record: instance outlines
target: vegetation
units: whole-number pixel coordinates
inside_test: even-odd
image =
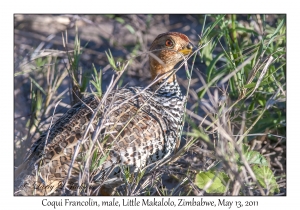
[[[188,18],[192,19],[191,27],[196,26],[196,35],[192,40],[196,49],[186,62],[182,62],[174,72],[186,71],[186,78],[178,80],[185,89],[188,100],[186,107],[185,126],[182,132],[181,148],[171,157],[155,167],[148,174],[143,170],[134,175],[123,169],[126,183],[116,190],[116,195],[202,195],[206,194],[229,195],[285,195],[286,181],[286,60],[286,15],[195,15]],[[129,16],[106,15],[100,18],[126,30],[135,40],[132,45],[117,45],[118,40],[101,38],[110,43],[110,49],[106,48],[101,54],[104,65],[82,59],[83,55],[98,54],[89,48],[89,42],[81,45],[80,27],[74,29],[74,42],[70,43],[69,30],[63,34],[61,50],[43,49],[46,39],[32,51],[28,51],[30,58],[22,57],[22,53],[15,52],[15,104],[18,91],[23,91],[31,105],[30,115],[20,115],[16,106],[15,131],[15,162],[18,166],[18,157],[22,157],[32,141],[48,128],[52,121],[58,118],[69,107],[91,92],[102,97],[114,88],[124,85],[135,76],[147,75],[146,51],[148,47],[143,35],[149,33],[157,20],[165,17],[161,15]],[[98,155],[101,148],[96,144],[97,139],[101,145],[106,141],[105,135],[92,138],[93,144],[82,160],[86,161],[79,182],[89,185],[84,176],[89,176],[105,161],[108,151],[103,151],[102,155]],[[92,25],[99,24],[94,16],[83,16],[77,20]],[[131,56],[119,56],[115,48],[120,48]],[[108,67],[113,69],[115,76],[106,77]],[[16,20],[15,32],[22,36],[21,31]],[[143,21],[139,28],[136,24],[136,19]],[[134,85],[145,86],[143,82],[139,81]],[[140,74],[137,69],[145,69]],[[24,129],[21,124],[27,124]]]

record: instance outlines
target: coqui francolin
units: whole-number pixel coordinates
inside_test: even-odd
[[[185,98],[182,94],[173,70],[175,65],[187,57],[193,51],[189,39],[186,35],[175,32],[169,32],[158,35],[151,45],[149,57],[151,77],[155,84],[149,89],[138,87],[127,87],[111,91],[106,97],[100,99],[94,95],[89,96],[76,104],[54,123],[50,129],[40,136],[38,140],[32,145],[24,161],[15,171],[15,195],[55,195],[58,191],[61,183],[78,183],[78,176],[84,165],[83,161],[85,152],[89,150],[93,135],[101,133],[102,140],[98,138],[102,149],[96,151],[101,155],[105,151],[109,151],[107,156],[88,177],[90,183],[101,183],[98,194],[103,195],[111,195],[116,187],[124,182],[120,165],[128,167],[132,173],[168,157],[178,148],[180,141],[180,132],[183,125],[183,117]],[[72,161],[79,140],[81,145],[76,155],[76,160]],[[95,128],[101,123],[100,130]],[[41,185],[50,187],[36,187]],[[97,109],[100,103],[102,108]],[[73,169],[69,171],[71,165]]]

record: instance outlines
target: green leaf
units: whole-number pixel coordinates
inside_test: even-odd
[[[247,33],[255,34],[253,35],[257,36],[259,35],[255,30],[246,28],[244,27],[236,27],[236,30],[239,31]]]
[[[119,17],[116,17],[115,20],[120,23],[124,24],[125,22],[125,20]]]
[[[212,60],[213,60],[211,51],[212,47],[212,43],[210,42],[209,42],[206,47],[202,48],[202,52],[201,52],[203,57],[205,61],[206,66],[209,66]]]
[[[147,170],[141,170],[138,172],[136,184],[137,182],[138,184],[143,177],[146,171]]]
[[[244,88],[250,88],[255,87],[256,83],[257,82],[254,82],[244,85]]]
[[[109,154],[107,153],[102,156],[99,156],[99,152],[97,148],[93,153],[92,157],[91,166],[90,170],[93,171],[96,169],[98,169],[106,160]],[[100,161],[99,159],[100,157]]]
[[[226,185],[229,180],[229,179],[228,175],[223,172],[217,173],[219,172],[210,171],[206,171],[208,172],[201,172],[196,175],[195,179],[195,183],[200,189],[204,189],[209,182],[213,182],[212,183],[206,191],[208,193],[224,193],[226,189]]]
[[[249,151],[245,154],[244,155],[249,164],[256,164],[264,166],[268,166],[268,164],[267,160],[264,158],[265,157],[258,152],[256,151]]]
[[[115,62],[114,57],[113,57],[111,52],[109,48],[108,53],[105,51],[106,55],[111,66],[114,70],[118,70],[118,69]]]
[[[214,30],[216,25],[226,16],[224,15],[218,15],[216,18],[216,20],[208,24],[207,25],[206,29],[204,31],[203,36],[203,40]]]
[[[244,154],[248,152],[250,148],[251,147],[245,144],[242,144],[242,153]]]
[[[45,91],[44,90],[33,78],[29,76],[30,79],[35,86],[45,95],[46,95]]]
[[[94,80],[90,81],[92,85],[96,88],[97,92],[97,94],[100,98],[102,95],[102,73],[100,69],[99,74],[97,71],[93,63],[92,65],[93,70],[94,72],[93,79]]]
[[[106,154],[102,157],[98,163],[98,167],[100,167],[104,162],[107,158],[108,157],[108,153]]]
[[[263,166],[268,166],[268,163],[264,156],[259,153],[259,152],[251,150],[249,146],[245,144],[243,144],[242,147],[242,152],[244,156],[246,161],[250,164],[255,164]],[[239,164],[242,165],[242,161],[238,153],[236,153],[236,156]]]
[[[135,32],[134,28],[130,25],[128,24],[126,24],[125,27],[129,30],[131,34],[134,34]]]
[[[284,23],[284,18],[279,24],[274,33],[270,35],[271,34],[267,35],[267,38],[270,38],[269,42],[267,43],[267,47],[272,43],[280,29],[281,29]]]
[[[130,178],[132,177],[132,173],[130,171],[130,167],[127,165],[123,165],[121,166],[123,170],[122,170],[124,177],[128,183],[129,182],[131,181]]]
[[[193,127],[192,132],[187,132],[186,135],[191,136],[196,138],[200,138],[205,141],[207,142],[211,141],[210,140],[208,136],[205,132],[198,128],[194,128]]]
[[[84,74],[82,78],[82,83],[80,87],[80,91],[81,93],[85,91],[88,85],[89,81],[89,76],[88,78],[87,74]]]
[[[213,72],[214,72],[216,68],[216,64],[218,60],[224,56],[224,53],[221,53],[217,55],[210,63],[207,69],[207,76],[208,74],[207,79],[207,81],[210,81],[211,80],[211,76]]]
[[[252,168],[253,171],[255,175],[257,180],[262,187],[266,189],[272,194],[274,194],[274,192],[277,192],[278,194],[279,190],[278,185],[274,176],[272,172],[268,166],[262,166],[254,165]]]

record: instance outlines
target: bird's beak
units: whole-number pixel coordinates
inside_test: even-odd
[[[191,53],[193,48],[191,44],[189,43],[186,47],[178,51],[179,52],[183,54],[185,56],[190,54]]]

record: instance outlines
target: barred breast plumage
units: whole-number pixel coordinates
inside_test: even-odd
[[[68,179],[74,181],[83,167],[85,155],[90,148],[94,136],[98,134],[98,141],[103,144],[99,147],[109,151],[102,162],[91,175],[90,181],[100,183],[107,188],[112,188],[119,185],[122,181],[120,165],[128,166],[131,172],[135,172],[151,164],[170,156],[180,142],[179,135],[183,124],[182,119],[185,99],[182,95],[175,76],[170,71],[183,57],[191,52],[188,38],[182,34],[174,32],[170,32],[157,36],[150,48],[156,56],[150,56],[150,63],[152,79],[162,76],[151,90],[138,87],[123,88],[110,92],[105,98],[99,99],[93,95],[76,104],[61,117],[52,127],[49,131],[44,133],[32,146],[24,162],[15,172],[16,176],[15,189],[17,195],[49,195],[55,192],[60,183]],[[71,164],[78,142],[83,143],[73,164]],[[44,186],[51,184],[55,188],[49,189],[39,189],[36,184],[41,182]],[[71,176],[67,177],[70,165],[73,166]],[[94,130],[101,124],[100,129]],[[98,150],[95,154],[103,152]],[[161,61],[157,60],[156,55]]]

